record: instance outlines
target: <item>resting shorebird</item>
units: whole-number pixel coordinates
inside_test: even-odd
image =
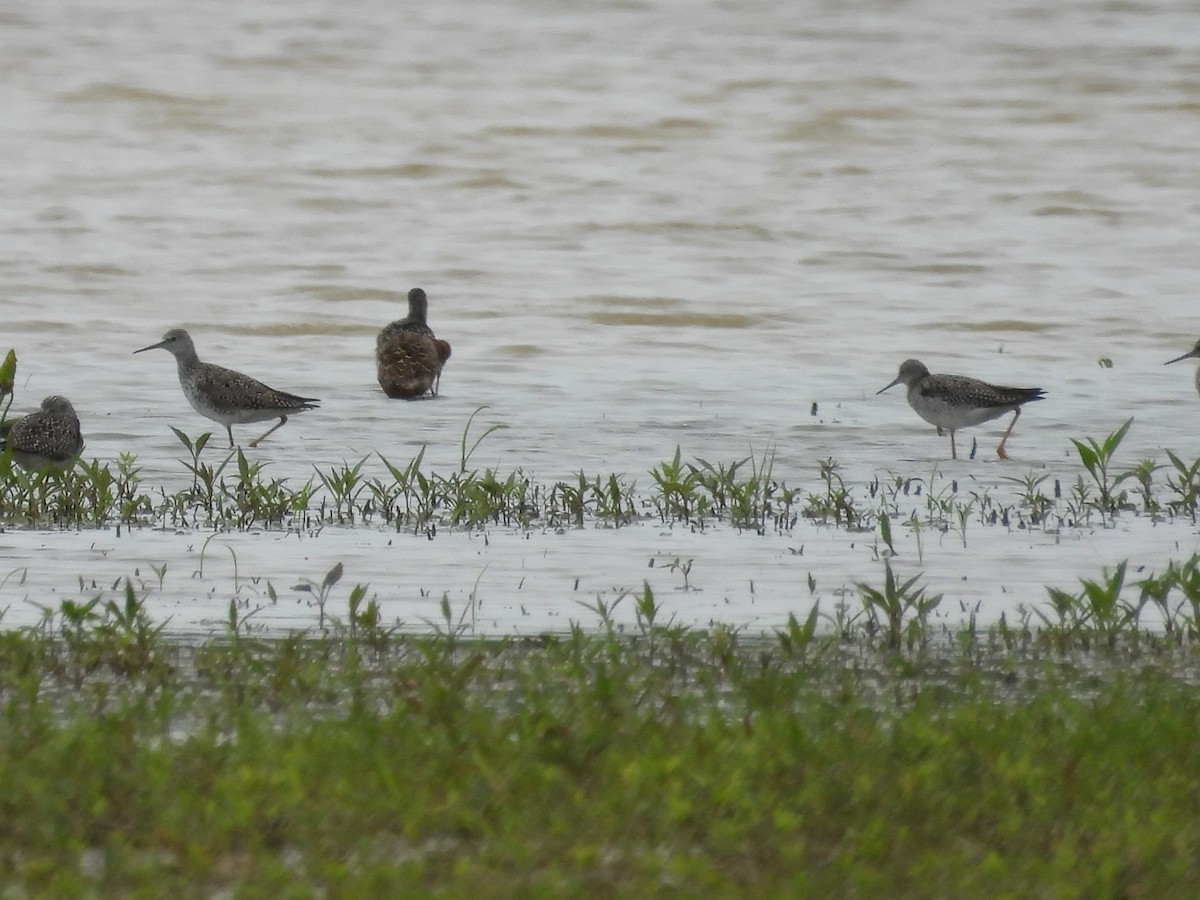
[[[138,353],[157,348],[167,349],[176,359],[180,385],[187,400],[198,413],[225,426],[229,437],[230,447],[234,447],[231,425],[264,421],[279,417],[279,422],[248,445],[254,447],[286,422],[289,415],[316,408],[320,400],[295,395],[274,389],[242,373],[199,360],[189,333],[182,329],[170,329],[162,341],[133,352]]]
[[[389,398],[414,399],[428,393],[435,393],[441,370],[451,351],[447,342],[412,332],[399,332],[387,340],[377,341],[377,378],[381,387]]]
[[[442,368],[451,355],[450,343],[436,338],[426,322],[428,302],[425,292],[419,288],[414,288],[408,292],[409,313],[406,317],[389,324],[378,334],[376,344],[377,380],[389,398],[414,399],[428,393],[437,394]]]
[[[940,435],[945,428],[950,433],[952,458],[956,459],[955,431],[961,428],[978,425],[1013,411],[1014,417],[996,450],[1000,459],[1008,459],[1005,444],[1021,411],[1022,404],[1045,398],[1041,388],[1017,388],[993,385],[970,377],[944,374],[931,374],[925,365],[911,358],[901,365],[897,378],[876,393],[881,393],[900,383],[906,385],[908,403],[923,419],[937,427]]]
[[[1197,341],[1191,351],[1171,360],[1163,364],[1170,364],[1192,358],[1200,359],[1200,341]],[[1200,366],[1196,370],[1195,383],[1197,391],[1200,392]]]
[[[61,396],[48,396],[42,402],[40,410],[3,426],[3,447],[11,451],[13,461],[26,471],[50,470],[63,471],[71,467],[83,451],[84,443],[78,418],[69,400]]]

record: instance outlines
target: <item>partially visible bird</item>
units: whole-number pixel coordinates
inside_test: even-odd
[[[185,397],[196,412],[226,427],[231,449],[234,445],[231,425],[265,421],[279,417],[279,422],[248,445],[254,448],[269,435],[286,423],[289,415],[316,408],[320,401],[274,389],[245,374],[199,360],[189,333],[182,329],[172,329],[166,332],[162,341],[133,352],[138,353],[159,348],[168,350],[176,359],[179,381]]]
[[[1200,341],[1197,341],[1192,350],[1174,359],[1167,361],[1164,365],[1174,363],[1188,359],[1200,359]],[[1195,381],[1196,389],[1200,393],[1200,367],[1196,369]]]
[[[428,300],[425,291],[420,288],[412,288],[407,295],[409,311],[405,318],[392,322],[379,332],[376,343],[377,380],[389,398],[414,399],[428,393],[437,394],[442,368],[451,355],[451,347],[446,341],[437,339],[427,323]]]
[[[1010,412],[1015,413],[996,450],[1000,459],[1008,459],[1005,444],[1025,403],[1043,399],[1046,393],[1041,388],[1018,388],[993,385],[971,377],[945,374],[931,374],[925,365],[913,358],[902,363],[897,378],[876,393],[882,393],[897,384],[906,384],[908,403],[924,420],[936,426],[940,435],[945,428],[950,433],[952,458],[956,459],[955,430],[984,423]]]
[[[0,426],[3,437],[3,447],[11,452],[13,461],[28,472],[45,470],[64,471],[72,466],[85,448],[78,418],[70,401],[66,397],[51,395],[43,400],[39,411]]]

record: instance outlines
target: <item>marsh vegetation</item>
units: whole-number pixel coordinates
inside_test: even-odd
[[[701,529],[718,524],[756,533],[788,532],[799,519],[858,532],[905,527],[957,533],[965,543],[969,526],[1049,530],[1109,525],[1120,515],[1196,521],[1200,489],[1200,458],[1189,462],[1167,449],[1164,460],[1146,459],[1120,467],[1114,457],[1133,420],[1101,439],[1074,440],[1080,465],[1055,474],[1047,471],[1004,476],[1003,485],[967,486],[934,467],[926,474],[888,472],[854,484],[836,459],[819,460],[807,481],[788,482],[776,469],[774,450],[769,448],[726,463],[684,458],[682,449],[648,469],[648,477],[625,473],[578,473],[574,479],[541,482],[521,468],[505,471],[471,464],[482,442],[501,425],[471,434],[479,410],[469,418],[460,440],[460,465],[450,473],[426,470],[423,450],[404,463],[376,455],[323,468],[317,465],[305,482],[271,477],[269,462],[250,459],[239,447],[228,451],[210,447],[211,432],[193,438],[175,428],[189,485],[173,491],[143,483],[136,455],[122,453],[115,462],[83,461],[67,473],[27,473],[0,455],[0,522],[37,527],[123,526],[214,529],[312,529],[330,525],[371,526],[435,534],[437,529],[497,526],[518,529],[621,527],[652,521]]]
[[[40,621],[0,632],[2,821],[0,877],[32,894],[270,893],[291,888],[338,894],[466,893],[775,894],[898,896],[1009,894],[1187,896],[1200,887],[1193,856],[1200,804],[1195,795],[1200,556],[1184,552],[1157,572],[1135,571],[1122,559],[1083,578],[1050,579],[1043,596],[984,626],[928,586],[920,568],[933,536],[965,546],[999,532],[1111,529],[1127,518],[1194,525],[1200,466],[1175,456],[1122,464],[1116,456],[1130,422],[1103,438],[1076,441],[1079,465],[967,486],[934,471],[851,479],[834,458],[818,462],[810,479],[788,484],[769,449],[727,463],[687,458],[681,449],[640,476],[603,472],[550,483],[472,464],[493,426],[473,433],[474,416],[462,434],[458,467],[445,474],[426,470],[422,452],[403,463],[376,456],[320,469],[301,484],[270,477],[268,465],[177,431],[185,487],[172,491],[144,484],[136,457],[82,463],[64,474],[29,475],[0,460],[0,514],[10,528],[181,529],[201,534],[373,528],[428,537],[456,530],[617,531],[644,525],[767,536],[809,526],[854,534],[873,549],[871,573],[833,596],[796,584],[796,613],[769,630],[680,626],[648,583],[609,597],[564,597],[567,624],[555,632],[497,638],[477,632],[475,599],[456,607],[443,595],[438,617],[417,623],[390,620],[378,593],[342,564],[293,579],[316,613],[309,628],[267,633],[255,617],[278,593],[267,581],[253,604],[235,591],[224,622],[203,639],[181,639],[147,601],[167,576],[166,565],[90,594],[43,604]],[[697,590],[692,557],[661,558],[684,600]]]
[[[1195,721],[1200,714],[1194,606],[1165,634],[1096,611],[1087,584],[1062,621],[955,631],[930,624],[923,606],[936,601],[908,582],[865,588],[860,616],[812,614],[765,635],[747,635],[732,629],[691,630],[666,623],[649,588],[621,599],[636,608],[636,628],[618,628],[604,609],[584,611],[564,634],[485,640],[467,634],[463,612],[450,609],[422,635],[385,626],[361,586],[346,587],[332,571],[321,583],[330,605],[325,629],[268,641],[253,637],[233,604],[224,632],[197,644],[168,639],[130,586],[121,602],[48,610],[41,625],[0,634],[2,875],[34,895],[265,893],[288,889],[347,895],[421,893],[687,894],[1188,896],[1198,888]],[[1175,573],[1167,595],[1196,579],[1194,559]]]

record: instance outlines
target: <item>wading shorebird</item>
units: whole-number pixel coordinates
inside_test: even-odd
[[[13,461],[28,472],[45,470],[64,471],[72,466],[85,448],[78,418],[69,399],[54,395],[44,398],[40,410],[5,425],[0,429],[3,433],[2,447],[11,451]]]
[[[139,353],[158,348],[168,350],[176,359],[179,381],[185,397],[196,412],[226,427],[231,449],[235,446],[231,426],[279,418],[279,422],[248,445],[254,448],[269,435],[286,423],[289,415],[316,408],[320,401],[274,389],[247,375],[199,359],[190,336],[184,329],[172,329],[166,332],[162,341],[133,352]]]
[[[413,288],[407,295],[409,311],[405,318],[390,323],[378,333],[376,345],[377,381],[389,398],[414,399],[428,393],[437,395],[441,371],[451,354],[451,348],[448,342],[436,338],[427,323],[428,299],[422,288]]]
[[[441,371],[451,352],[449,343],[413,332],[403,331],[395,334],[387,340],[378,340],[376,349],[378,382],[387,396],[394,399],[415,399],[427,393],[436,394]]]
[[[913,358],[902,363],[897,378],[880,390],[880,394],[898,384],[906,385],[908,403],[924,420],[936,426],[940,435],[945,428],[950,433],[952,458],[956,459],[955,430],[981,424],[1011,412],[1015,413],[996,450],[1000,459],[1008,459],[1005,444],[1025,403],[1043,399],[1045,394],[1041,388],[1017,388],[993,385],[971,377],[945,374],[931,374],[925,365]]]
[[[1200,359],[1200,341],[1197,341],[1192,350],[1174,359],[1168,361],[1163,365],[1167,365],[1189,359]],[[1200,367],[1196,369],[1195,381],[1196,389],[1200,393]]]

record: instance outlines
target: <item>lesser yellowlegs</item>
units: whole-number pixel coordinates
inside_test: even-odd
[[[46,469],[62,471],[70,467],[83,451],[84,443],[78,418],[69,400],[61,396],[48,396],[42,402],[40,410],[4,425],[4,446],[11,451],[13,461],[26,470],[39,471]]]
[[[162,341],[133,352],[138,353],[157,348],[167,349],[176,359],[180,385],[187,400],[199,414],[226,426],[231,449],[234,445],[231,425],[265,421],[279,417],[279,422],[249,445],[254,448],[269,435],[286,423],[289,415],[315,408],[320,401],[274,389],[242,373],[199,360],[189,333],[182,329],[172,329],[166,332]]]
[[[1200,341],[1197,341],[1191,351],[1169,361],[1164,364],[1170,364],[1189,359],[1200,359]],[[1197,391],[1200,392],[1200,366],[1196,370],[1195,383]]]
[[[427,294],[420,288],[413,288],[408,294],[409,313],[406,317],[389,324],[378,333],[376,345],[377,377],[382,390],[391,398],[413,399],[428,393],[437,394],[442,368],[451,355],[450,345],[446,341],[437,339],[426,321],[428,305]]]
[[[909,359],[902,364],[897,378],[876,393],[882,393],[897,384],[906,384],[908,403],[923,419],[937,427],[939,435],[944,428],[950,432],[952,458],[956,459],[955,430],[984,423],[1010,412],[1015,413],[996,450],[1000,459],[1008,459],[1005,445],[1024,404],[1045,398],[1041,388],[1017,388],[993,385],[970,377],[944,374],[931,374],[926,366],[917,360]]]

